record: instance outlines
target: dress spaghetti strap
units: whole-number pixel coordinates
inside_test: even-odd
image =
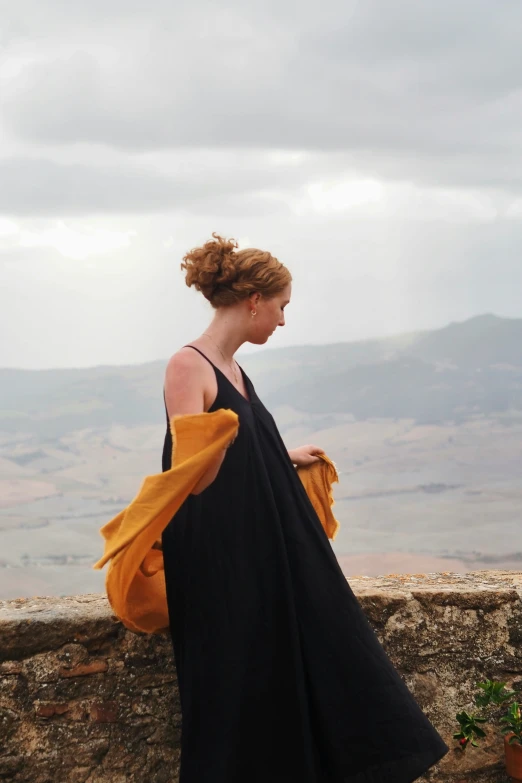
[[[207,361],[214,369],[218,369],[210,359],[199,349],[192,345],[189,344],[184,346],[183,347],[192,349],[199,353],[203,358],[207,360]]]

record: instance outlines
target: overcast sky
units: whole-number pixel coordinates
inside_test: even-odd
[[[202,298],[186,287],[179,266],[184,251],[207,240],[213,231],[237,238],[241,245],[267,248],[291,269],[295,294],[287,312],[287,326],[272,338],[271,346],[351,340],[437,326],[485,312],[522,318],[522,4],[511,0],[341,0],[316,3],[265,0],[253,4],[176,0],[0,0],[0,366],[33,368],[135,363],[166,358],[203,328],[212,312]]]

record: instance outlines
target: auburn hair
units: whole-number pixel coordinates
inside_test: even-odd
[[[213,238],[200,247],[191,250],[185,255],[180,268],[185,271],[186,286],[193,286],[204,295],[214,308],[230,306],[247,298],[251,294],[256,292],[267,298],[277,295],[291,282],[291,275],[286,267],[267,251],[251,248],[239,250],[236,240],[222,238],[216,233],[212,233]]]

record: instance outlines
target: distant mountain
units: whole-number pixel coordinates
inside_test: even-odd
[[[243,355],[241,362],[269,407],[289,406],[310,413],[348,413],[358,419],[379,418],[410,418],[422,423],[461,422],[477,416],[522,409],[522,320],[484,315],[437,330],[407,334],[385,339],[323,345],[297,346]],[[160,361],[134,366],[42,371],[0,370],[0,431],[7,433],[32,433],[43,439],[54,439],[74,430],[120,424],[127,426],[156,424],[163,419],[162,387],[165,363]]]
[[[312,413],[350,413],[358,419],[378,418],[411,418],[421,423],[461,422],[477,416],[522,409],[522,319],[505,319],[490,315],[484,315],[434,331],[410,334],[388,339],[293,349],[283,349],[265,354],[258,385],[268,405],[292,404],[295,408]]]
[[[522,556],[521,525],[520,443],[522,439],[522,322],[486,315],[434,331],[407,334],[385,339],[316,346],[300,346],[245,354],[240,360],[266,404],[271,408],[288,446],[317,441],[336,462],[341,480],[335,488],[335,512],[342,525],[333,547],[349,573],[384,573],[402,568],[464,570],[490,563],[499,568],[519,568]],[[105,575],[91,568],[102,552],[99,529],[133,499],[145,476],[160,470],[165,418],[162,389],[166,360],[141,365],[41,371],[0,370],[0,597],[102,591]]]
[[[409,348],[407,354],[428,362],[452,363],[461,368],[474,368],[485,369],[502,364],[518,367],[522,366],[522,319],[508,319],[490,315],[481,315],[461,323],[453,323],[440,330],[421,334]]]
[[[73,430],[102,427],[118,424],[129,426],[148,424],[157,424],[163,415],[161,394],[165,364],[159,361],[135,366],[112,366],[83,369],[61,369],[37,371],[9,369],[0,369],[0,431],[11,433],[35,433],[41,438],[57,438]]]

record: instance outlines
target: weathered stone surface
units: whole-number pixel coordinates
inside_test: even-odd
[[[181,717],[170,639],[165,635],[146,636],[130,633],[114,618],[104,596],[21,599],[0,604],[0,780],[27,783],[170,783],[177,781]],[[506,783],[502,739],[492,727],[484,748],[460,752],[452,739],[457,709],[472,707],[471,693],[476,682],[486,677],[505,680],[513,689],[522,691],[522,573],[493,571],[468,574],[393,575],[378,578],[352,577],[350,583],[382,643],[418,701],[452,749],[446,758],[424,778],[428,783]]]
[[[116,783],[120,781],[154,781],[170,783],[178,777],[180,710],[170,641],[167,636],[141,636],[127,631],[112,615],[106,599],[99,595],[63,599],[39,598],[0,603],[0,780],[24,783]]]

